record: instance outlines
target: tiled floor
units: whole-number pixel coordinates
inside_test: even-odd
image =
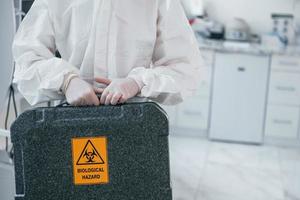
[[[291,149],[268,146],[258,146],[231,144],[212,142],[194,138],[176,137],[172,136],[170,139],[170,148],[172,184],[174,195],[174,200],[300,200],[300,148]]]
[[[170,152],[171,164],[172,184],[174,196],[174,200],[300,200],[300,148],[296,149],[283,148],[268,146],[258,146],[231,144],[212,142],[196,138],[178,137],[170,136]],[[3,142],[0,146],[3,148]]]

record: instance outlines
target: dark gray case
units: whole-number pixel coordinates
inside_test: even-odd
[[[146,103],[133,103],[117,106],[83,107],[70,107],[40,108],[23,113],[12,126],[11,131],[15,154],[16,192],[15,200],[171,200],[172,196],[170,184],[168,138],[168,120],[164,111],[155,103],[148,102]],[[108,153],[109,175],[110,183],[101,185],[75,185],[73,179],[72,150],[71,140],[75,138],[90,137],[98,137],[106,136],[108,141],[107,145]]]

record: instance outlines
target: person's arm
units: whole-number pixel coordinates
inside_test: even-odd
[[[142,67],[135,68],[134,70],[129,73],[129,77],[135,79],[141,86],[141,96],[146,97],[153,98],[154,100],[164,104],[175,104],[179,103],[196,92],[197,86],[197,80],[200,80],[199,68],[202,64],[202,58],[193,32],[184,13],[182,6],[178,0],[160,0],[159,10],[158,11],[157,34],[157,39],[153,56],[153,66],[149,69]]]
[[[35,0],[35,1],[31,9],[23,21],[16,35],[13,45],[13,52],[16,65],[16,70],[14,76],[14,83],[16,83],[20,92],[31,105],[51,100],[63,99],[64,95],[60,91],[63,85],[64,79],[69,74],[78,74],[79,70],[66,61],[55,57],[55,52],[56,48],[55,43],[55,32],[52,21],[51,14],[50,15],[46,0]]]

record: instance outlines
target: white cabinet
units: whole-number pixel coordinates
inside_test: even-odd
[[[298,122],[300,110],[299,112],[299,107],[287,106],[273,106],[269,105],[268,108],[266,124],[266,135],[269,136],[290,139],[296,139],[298,135],[298,126],[299,120]]]
[[[281,139],[291,139],[295,140],[299,137],[300,97],[300,58],[295,56],[277,55],[272,56],[271,68],[272,70],[270,78],[269,95],[268,101],[269,103],[266,120],[266,129],[265,133],[266,137],[275,137]]]
[[[182,128],[189,129],[202,130],[206,130],[208,126],[209,112],[209,99],[194,98],[190,100],[188,100],[178,107],[178,126]]]
[[[214,62],[214,55],[215,55],[214,51],[208,50],[202,50],[201,53],[203,59],[203,63],[204,65],[200,67],[199,78],[199,84],[197,94],[197,96],[200,96],[201,98],[208,99],[210,98],[211,88],[212,74],[212,70]]]
[[[214,79],[212,101],[212,107],[210,133],[209,135],[211,139],[246,142],[253,143],[261,143],[263,140],[263,131],[265,115],[266,98],[269,69],[269,56],[260,56],[241,54],[237,54],[217,53],[215,62]]]
[[[200,67],[199,75],[199,79],[197,88],[198,88],[196,96],[191,97],[181,104],[175,107],[163,107],[167,112],[169,116],[170,124],[172,129],[180,128],[181,130],[185,129],[189,129],[189,130],[198,132],[207,131],[208,127],[209,118],[210,98],[211,89],[212,73],[212,69],[214,60],[214,56],[215,52],[211,50],[201,50],[201,54],[203,58],[203,63],[204,65]],[[179,132],[176,134],[181,134]],[[187,133],[182,133],[183,134]]]
[[[209,115],[210,100],[211,86],[212,74],[212,70],[214,59],[214,51],[208,50],[202,50],[201,52],[203,59],[204,65],[200,67],[199,79],[199,83],[197,92],[196,96],[190,98],[178,106],[177,115],[177,127],[196,130],[207,131],[208,127]]]
[[[271,61],[272,66],[272,70],[288,71],[292,71],[294,72],[296,71],[300,72],[300,58],[297,56],[278,55],[273,55],[272,58],[272,63]]]
[[[212,69],[212,65],[209,67],[204,67],[200,68],[199,81],[198,89],[197,92],[197,96],[208,99],[210,97],[211,87],[211,81]]]
[[[272,71],[270,80],[269,97],[269,103],[276,104],[291,105],[296,106],[300,106],[300,73],[288,73],[282,72]]]
[[[189,130],[199,133],[205,131],[209,131],[209,137],[213,139],[255,143],[261,143],[264,137],[269,137],[282,139],[299,139],[300,131],[300,58],[295,56],[278,55],[266,56],[262,56],[229,52],[230,53],[219,53],[213,50],[201,50],[204,64],[200,69],[198,91],[196,96],[190,98],[180,105],[173,107],[167,107],[167,111],[170,117],[170,123],[173,128],[177,128]]]

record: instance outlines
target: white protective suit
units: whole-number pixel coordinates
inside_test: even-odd
[[[143,83],[140,96],[148,97],[165,104],[174,104],[180,102],[186,97],[191,95],[195,92],[200,75],[198,70],[202,63],[197,43],[192,30],[189,25],[179,0],[35,0],[33,6],[25,18],[18,31],[13,44],[13,50],[16,66],[14,81],[18,86],[19,90],[31,105],[46,101],[63,99],[64,95],[60,91],[65,75],[69,73],[78,73],[82,78],[91,80],[95,77],[106,77],[112,79],[129,77]],[[61,54],[61,58],[55,57],[56,49]]]

